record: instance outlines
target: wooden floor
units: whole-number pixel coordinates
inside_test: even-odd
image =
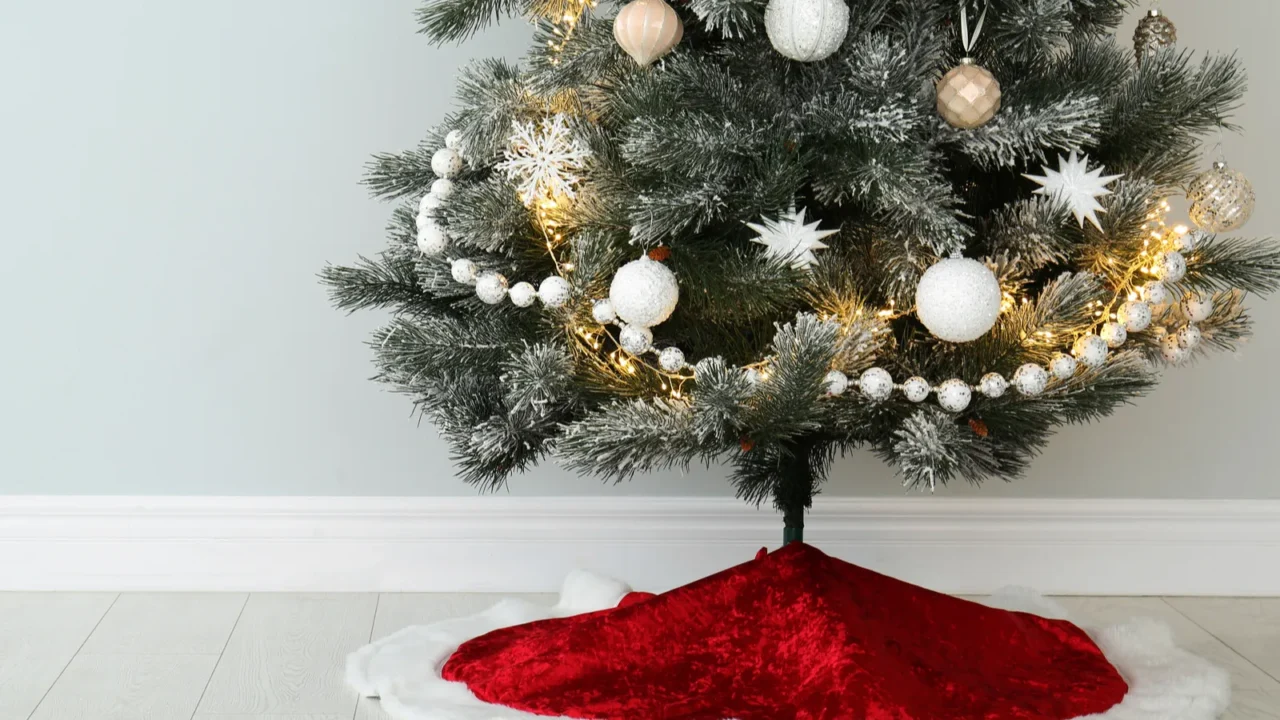
[[[375,700],[358,699],[343,683],[344,656],[353,649],[404,626],[476,612],[492,604],[498,596],[479,594],[226,594],[0,593],[0,720],[386,720]],[[1236,719],[1280,719],[1280,599],[1064,598],[1075,619],[1092,623],[1118,622],[1137,615],[1161,618],[1172,626],[1181,645],[1230,669],[1236,698],[1228,717]],[[553,602],[552,596],[529,596],[540,601]]]

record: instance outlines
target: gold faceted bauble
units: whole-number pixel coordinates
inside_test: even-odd
[[[971,59],[967,59],[943,76],[937,85],[937,108],[941,116],[952,126],[963,129],[973,129],[983,125],[992,119],[1001,106],[1001,92],[999,83],[989,71],[973,63]]]
[[[671,51],[683,37],[683,23],[672,7],[662,0],[633,0],[620,10],[614,21],[614,36],[619,45],[641,66],[646,66]]]
[[[1157,9],[1152,9],[1139,22],[1134,34],[1134,45],[1137,62],[1142,63],[1145,59],[1154,55],[1162,48],[1172,46],[1177,42],[1177,32],[1175,24],[1165,16]]]
[[[1225,162],[1215,162],[1212,168],[1199,176],[1190,185],[1187,195],[1190,205],[1190,218],[1200,228],[1209,232],[1229,232],[1241,228],[1250,218],[1255,206],[1255,195],[1250,181],[1241,173],[1228,167]]]

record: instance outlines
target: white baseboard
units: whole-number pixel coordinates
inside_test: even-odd
[[[611,498],[67,497],[0,496],[0,590],[515,591],[555,591],[567,571],[581,566],[619,577],[640,589],[663,590],[751,558],[761,546],[777,547],[782,529],[779,515],[726,498],[615,497]],[[808,520],[806,539],[828,553],[901,578],[952,593],[984,593],[1011,583],[1059,594],[1280,595],[1280,501],[843,498],[823,496]]]

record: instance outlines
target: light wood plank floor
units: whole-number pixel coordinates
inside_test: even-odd
[[[478,612],[501,596],[484,594],[424,594],[0,593],[0,720],[389,720],[374,700],[359,699],[343,683],[344,657],[350,650],[406,626]],[[1170,623],[1181,645],[1230,669],[1236,698],[1228,717],[1234,720],[1280,720],[1280,599],[1180,598],[1062,598],[1076,620],[1083,623],[1114,623],[1136,616],[1156,617]],[[552,595],[529,595],[535,602],[555,602]]]

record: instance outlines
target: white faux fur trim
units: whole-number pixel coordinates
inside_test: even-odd
[[[549,720],[545,717],[479,701],[463,684],[446,681],[439,674],[446,660],[461,643],[496,629],[548,618],[563,617],[613,607],[631,590],[622,582],[577,570],[566,578],[558,604],[549,608],[510,598],[477,615],[404,629],[364,647],[347,657],[347,682],[365,697],[379,697],[384,711],[396,720]],[[1120,625],[1086,629],[1129,684],[1129,692],[1121,703],[1104,713],[1082,717],[1074,720],[1216,720],[1229,706],[1230,682],[1227,672],[1175,646],[1169,627],[1151,619],[1137,619]],[[999,592],[986,603],[994,607],[1031,612],[1045,617],[1066,618],[1065,609],[1031,591],[1014,589]]]

